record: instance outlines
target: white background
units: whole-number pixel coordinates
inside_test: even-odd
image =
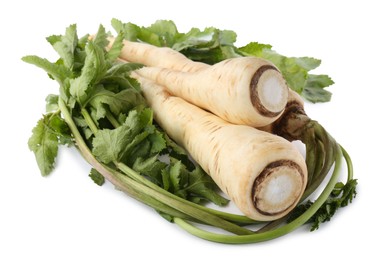
[[[136,258],[159,259],[201,259],[205,257],[240,259],[280,259],[284,258],[301,259],[353,259],[357,257],[383,259],[389,256],[388,237],[390,231],[388,218],[390,179],[389,164],[389,97],[390,53],[389,27],[390,23],[388,1],[261,1],[202,1],[72,1],[13,1],[2,1],[0,8],[1,93],[0,162],[0,259],[132,259]],[[332,221],[322,225],[318,231],[311,233],[305,227],[281,238],[264,243],[238,246],[218,244],[196,238],[164,220],[152,210],[116,191],[110,184],[99,187],[88,178],[89,167],[74,150],[61,148],[56,170],[47,178],[41,177],[33,155],[27,148],[27,141],[36,122],[44,111],[44,99],[48,93],[57,93],[57,83],[48,79],[44,72],[19,60],[23,55],[34,54],[53,60],[57,57],[44,37],[54,34],[62,34],[69,24],[78,23],[79,36],[96,31],[100,22],[111,30],[110,21],[113,17],[146,26],[158,19],[173,19],[181,32],[194,27],[203,28],[209,26],[233,30],[238,33],[237,46],[253,41],[272,44],[277,52],[290,56],[312,56],[322,59],[322,65],[314,72],[331,75],[336,84],[329,89],[333,94],[332,102],[324,104],[307,105],[307,113],[322,124],[350,153],[355,167],[355,175],[359,181],[358,196],[352,205],[339,211]]]

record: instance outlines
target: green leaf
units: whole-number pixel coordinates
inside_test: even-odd
[[[117,33],[121,33],[119,32],[124,31],[124,23],[120,20],[116,18],[112,18],[111,21],[111,25]]]
[[[60,110],[59,109],[58,104],[58,100],[59,96],[58,95],[50,94],[46,97],[45,102],[46,100],[46,112],[51,112]]]
[[[119,20],[114,18],[114,19],[111,20],[111,24],[118,34],[122,32],[124,33],[124,37],[126,40],[133,41],[137,41],[139,32],[140,31],[140,27],[132,23],[128,22],[129,23],[124,23]]]
[[[163,182],[162,177],[162,170],[166,168],[167,165],[159,160],[158,159],[158,155],[155,155],[149,158],[143,159],[139,157],[136,159],[132,167],[135,171],[139,172],[143,175],[147,176],[153,182],[161,186]]]
[[[104,163],[109,163],[117,161],[120,161],[120,159],[126,150],[126,146],[133,141],[132,139],[133,137],[130,128],[127,126],[122,126],[112,130],[110,129],[106,129],[100,130],[95,134],[95,138],[93,138],[93,146],[92,153],[97,157]]]
[[[212,179],[199,167],[196,167],[189,175],[189,182],[188,186],[186,190],[197,196],[199,196],[203,199],[207,199],[217,205],[222,206],[226,206],[229,201],[216,192],[216,186]]]
[[[103,49],[108,45],[107,34],[105,28],[104,29],[103,25],[100,25],[98,29],[98,31],[95,36],[93,40],[93,43],[98,47],[102,49]]]
[[[127,74],[132,71],[140,68],[144,65],[140,64],[134,63],[124,63],[120,62],[122,63],[117,63],[115,64],[108,70],[106,75],[105,78],[116,76],[125,76],[122,74]]]
[[[61,118],[58,114],[54,114],[56,115],[51,116],[48,126],[49,126],[49,130],[53,132],[57,137],[58,143],[62,145],[71,145],[73,144],[72,140],[71,131],[65,120]]]
[[[230,30],[218,30],[219,32],[219,41],[220,45],[224,45],[224,46],[228,45],[233,46],[236,41],[237,35],[234,31]]]
[[[133,149],[136,149],[138,145],[142,143],[143,141],[147,139],[147,138],[150,133],[146,131],[140,131],[137,135],[136,133],[135,135],[136,131],[133,131],[132,134],[132,141],[127,144],[124,148],[123,151],[124,151],[123,154],[125,156],[121,156],[118,161],[122,161],[122,157],[126,157],[128,155],[132,152],[133,152]]]
[[[294,58],[296,64],[302,68],[308,71],[312,70],[316,68],[321,64],[321,60],[310,57],[298,57]]]
[[[148,157],[151,156],[150,151],[151,144],[150,144],[149,140],[145,139],[141,142],[128,153],[126,155],[123,159],[122,161],[126,164],[132,166],[138,158],[142,159],[143,160]]]
[[[170,20],[157,20],[157,21],[147,28],[147,30],[154,34],[158,36],[159,42],[159,46],[164,46],[168,47],[172,46],[173,43],[178,33],[178,32],[177,28],[174,22]]]
[[[97,120],[105,116],[106,112],[106,108],[105,105],[107,105],[112,113],[118,116],[120,113],[124,113],[128,111],[136,106],[143,104],[145,102],[141,94],[130,88],[121,91],[117,93],[112,92],[107,90],[102,86],[97,86],[90,95],[89,104],[98,110],[101,109],[102,113],[100,117],[96,118]]]
[[[142,109],[138,111],[134,109],[135,110],[130,111],[126,120],[124,124],[128,126],[132,129],[137,129],[144,128],[148,125],[151,125],[153,121],[153,113],[151,109],[149,108],[142,108]]]
[[[34,65],[44,70],[48,73],[50,77],[54,79],[61,84],[62,84],[64,80],[72,75],[71,71],[68,69],[63,65],[59,65],[51,62],[46,59],[33,55],[29,55],[31,56],[24,56],[22,59],[23,61]]]
[[[148,125],[152,125],[153,119],[153,110],[150,108],[145,108],[140,111],[140,113],[139,120],[141,124],[145,126]]]
[[[331,93],[328,91],[323,88],[325,88],[335,83],[333,81],[329,76],[325,75],[315,75],[309,74],[307,79],[306,84],[302,93],[302,96],[308,100],[314,103],[319,102],[326,102],[330,101],[331,97]]]
[[[89,42],[86,46],[86,55],[85,63],[82,69],[81,75],[74,79],[70,80],[70,94],[82,105],[84,105],[84,102],[88,99],[88,95],[94,85],[102,78],[103,78],[107,70],[106,63],[104,57],[104,50],[100,48],[92,42]]]
[[[203,31],[202,31],[197,28],[192,28],[190,31],[185,34],[184,34],[178,38],[176,42],[172,45],[172,49],[177,50],[175,51],[180,51],[198,46],[207,46],[212,38],[213,36],[213,29],[207,29]]]
[[[98,186],[102,186],[105,182],[105,180],[104,176],[99,173],[96,169],[92,168],[90,172],[89,176]]]
[[[143,158],[138,157],[136,161],[134,162],[133,167],[134,170],[142,173],[148,171],[150,171],[153,167],[153,166],[158,160],[158,155],[155,155],[151,157],[146,159],[141,159]]]
[[[62,38],[62,35],[53,35],[46,37],[46,40],[53,46],[56,42],[60,42]]]
[[[296,61],[303,63],[303,60],[292,57],[287,57],[279,54],[272,50],[268,49],[263,49],[261,52],[261,56],[257,56],[268,60],[271,62],[279,69],[286,80],[290,88],[291,88],[298,93],[302,92],[305,85],[308,74],[308,71]],[[308,64],[303,64],[305,65],[310,65]]]
[[[357,179],[349,179],[345,185],[340,182],[336,184],[331,194],[325,202],[317,211],[306,223],[311,224],[311,232],[319,228],[320,224],[331,220],[331,219],[339,208],[347,206],[356,197]],[[307,201],[308,202],[299,205],[292,211],[290,216],[287,222],[290,222],[302,215],[305,211],[309,209],[313,202]]]
[[[331,195],[334,197],[340,197],[340,206],[343,207],[347,206],[350,203],[352,203],[352,200],[356,197],[357,193],[356,189],[358,184],[357,179],[353,179],[349,181],[344,185],[342,182],[337,183]]]
[[[251,42],[246,45],[242,47],[241,46],[238,50],[244,54],[244,56],[252,55],[253,56],[262,57],[263,55],[263,51],[272,49],[272,46],[268,44],[264,44],[256,42]]]
[[[188,154],[184,148],[180,146],[176,143],[165,133],[164,136],[165,141],[168,147],[174,152],[179,155],[187,156]]]
[[[61,57],[65,67],[71,70],[73,69],[74,61],[74,54],[78,41],[76,26],[75,24],[69,26],[66,30],[65,35],[60,37],[56,36],[48,37],[47,40],[51,43],[53,47]]]
[[[180,37],[175,43],[172,48],[178,50],[186,56],[191,59],[197,61],[204,62],[210,64],[214,64],[223,60],[226,59],[240,56],[236,51],[234,44],[236,40],[236,35],[233,31],[227,30],[220,30],[213,27],[210,27],[201,32],[199,29],[194,28],[188,33]]]
[[[79,40],[78,47],[75,49],[74,58],[73,72],[75,76],[73,77],[76,77],[80,75],[85,62],[86,56],[87,55],[85,49],[86,44],[89,42],[89,35],[86,35]]]
[[[93,146],[92,153],[105,163],[116,162],[121,162],[127,158],[140,143],[146,139],[149,135],[153,133],[155,129],[152,125],[152,114],[151,109],[143,109],[140,111],[134,110],[130,111],[123,125],[115,129],[104,129],[97,132],[93,141]]]
[[[123,76],[112,76],[108,75],[102,79],[100,83],[105,86],[106,89],[111,91],[118,92],[122,90],[132,88],[130,89],[135,89],[139,92],[133,85],[133,81],[128,78]]]
[[[43,116],[43,118],[38,121],[37,125],[33,128],[31,136],[28,141],[28,146],[30,150],[34,152],[37,163],[41,172],[42,176],[46,176],[50,174],[54,168],[55,160],[57,156],[59,143],[60,144],[70,143],[70,133],[69,129],[64,121],[56,114],[52,114],[50,113]]]
[[[43,119],[39,120],[36,126],[33,130],[33,133],[28,142],[29,149],[34,152],[36,159],[38,165],[41,172],[42,176],[46,176],[50,174],[54,168],[54,164],[55,160],[58,150],[58,145],[57,136],[51,132],[47,130],[48,121],[49,119],[47,115]]]
[[[148,139],[150,140],[152,145],[151,146],[150,153],[154,154],[155,153],[159,153],[164,149],[166,148],[166,144],[165,139],[162,133],[158,132],[154,132],[154,133],[149,135]]]
[[[107,52],[106,57],[107,60],[112,62],[116,60],[119,56],[121,52],[123,46],[124,34],[123,32],[120,32],[115,39],[109,51]]]
[[[75,123],[82,131],[86,140],[88,140],[93,136],[93,132],[91,130],[88,126],[85,119],[81,117],[74,116],[73,119]]]
[[[172,21],[166,20],[158,20],[149,27],[140,27],[134,24],[130,23],[123,23],[116,19],[112,19],[111,23],[115,30],[119,33],[123,31],[125,39],[132,41],[140,41],[148,43],[156,46],[163,47],[171,47],[175,42],[177,37],[180,35],[177,30],[176,25]]]
[[[170,190],[170,175],[167,167],[163,169],[162,169],[161,173],[162,181],[162,188],[166,190]]]
[[[179,161],[178,161],[172,165],[169,170],[170,183],[171,183],[173,190],[174,194],[175,193],[181,189],[181,185],[180,184],[182,177],[182,168],[183,166],[181,162]]]
[[[70,94],[71,79],[70,78],[66,78],[63,83],[61,87],[60,85],[59,92],[59,98],[60,98],[65,101],[68,106],[73,109],[74,108],[76,103],[76,99]]]

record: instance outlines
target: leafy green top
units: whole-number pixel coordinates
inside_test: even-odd
[[[235,32],[210,27],[202,31],[193,27],[188,33],[179,33],[174,23],[170,21],[158,21],[149,27],[141,27],[114,19],[111,24],[119,33],[110,50],[106,50],[108,32],[101,25],[93,40],[87,35],[79,39],[75,25],[68,26],[64,35],[54,35],[46,38],[60,56],[56,63],[37,56],[25,56],[23,60],[44,69],[52,79],[59,83],[59,95],[49,94],[46,99],[46,113],[37,123],[28,142],[28,146],[34,153],[42,175],[46,176],[53,171],[59,145],[75,145],[93,166],[88,176],[98,185],[104,185],[105,179],[102,174],[126,190],[128,194],[153,207],[165,218],[183,226],[183,222],[177,222],[178,218],[212,225],[242,236],[204,235],[207,239],[215,241],[241,243],[267,240],[275,237],[274,231],[255,234],[252,230],[241,227],[255,222],[247,217],[214,210],[194,204],[188,201],[199,203],[206,200],[224,206],[228,201],[220,196],[213,181],[204,171],[190,160],[184,149],[173,142],[159,127],[153,120],[153,112],[147,105],[141,94],[137,82],[129,77],[129,72],[142,66],[138,64],[121,63],[117,61],[124,38],[131,40],[148,42],[158,46],[169,46],[183,53],[192,59],[212,64],[231,57],[246,55],[252,55],[266,58],[273,62],[283,73],[291,87],[312,102],[321,102],[328,101],[332,95],[323,89],[333,83],[327,75],[315,75],[307,73],[321,64],[319,60],[307,57],[295,58],[286,57],[273,51],[270,45],[254,43],[238,48],[234,46],[236,36]],[[326,189],[314,203],[310,202],[297,207],[292,218],[299,216],[295,224],[293,219],[289,227],[283,226],[277,231],[280,236],[293,230],[302,224],[302,217],[313,224],[312,229],[317,229],[319,224],[330,219],[338,208],[346,206],[356,195],[356,180],[352,179],[352,170],[349,170],[349,180],[345,185],[340,183],[335,186],[341,163],[336,159],[330,187]],[[196,235],[203,236],[200,230],[196,230]],[[188,230],[192,233],[196,228],[191,226]],[[344,154],[348,166],[349,156]],[[328,197],[333,187],[332,197]]]
[[[271,45],[253,42],[241,47],[236,47],[235,45],[237,34],[230,30],[222,30],[212,27],[201,30],[197,28],[193,28],[186,33],[179,32],[174,22],[167,20],[159,20],[148,27],[143,27],[130,23],[124,23],[117,19],[112,19],[112,25],[117,32],[124,32],[125,39],[132,41],[139,41],[144,42],[161,47],[170,47],[182,53],[192,60],[213,64],[229,58],[244,56],[257,56],[271,61],[282,73],[290,87],[310,102],[328,102],[331,98],[331,93],[325,89],[334,83],[330,77],[326,75],[319,75],[311,74],[308,72],[318,67],[322,62],[318,59],[307,57],[289,57],[279,54],[273,50]]]
[[[211,201],[218,205],[225,205],[228,201],[217,193],[217,187],[208,175],[200,168],[190,161],[185,151],[174,143],[159,127],[153,120],[153,112],[147,106],[136,81],[129,77],[129,71],[141,67],[137,64],[121,63],[117,61],[122,45],[124,35],[120,33],[110,50],[106,50],[108,34],[103,26],[100,26],[93,40],[87,35],[81,38],[77,36],[76,25],[71,25],[66,30],[65,34],[46,37],[48,41],[60,56],[56,63],[36,56],[26,56],[21,59],[26,62],[33,64],[45,70],[51,78],[60,83],[59,95],[50,94],[47,98],[47,113],[38,122],[29,141],[29,147],[35,154],[37,162],[42,174],[46,176],[53,171],[59,144],[73,144],[71,133],[65,121],[61,118],[58,103],[60,99],[66,102],[75,123],[82,131],[85,139],[96,158],[108,166],[123,163],[161,187],[183,198],[200,203],[205,200]],[[98,185],[103,185],[104,179],[94,168],[89,175]]]
[[[356,191],[357,181],[356,179],[350,179],[345,185],[341,182],[337,183],[332,191],[331,195],[313,216],[309,219],[307,223],[312,223],[311,231],[318,229],[320,224],[330,220],[339,208],[347,206],[355,197],[357,193]],[[298,205],[292,212],[288,220],[289,223],[301,215],[307,210],[309,209],[313,202],[309,200],[305,203]]]

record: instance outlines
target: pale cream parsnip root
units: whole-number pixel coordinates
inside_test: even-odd
[[[255,127],[261,127],[270,124],[276,120],[284,110],[288,97],[288,87],[284,79],[278,69],[266,60],[254,57],[239,57],[225,60],[209,67],[195,72],[187,72],[164,68],[152,67],[143,67],[136,72],[142,76],[150,79],[164,86],[174,95],[182,98],[195,105],[212,112],[221,118],[229,122],[236,124],[243,124]]]
[[[182,70],[190,72],[193,71],[197,71],[209,67],[209,65],[200,62],[196,62],[189,59],[184,55],[179,52],[167,47],[157,47],[147,43],[137,42],[132,42],[124,39],[123,43],[123,47],[119,56],[120,58],[129,62],[142,64],[146,66],[160,67],[165,68],[170,68],[174,70]],[[115,41],[115,37],[107,37],[109,43],[107,47],[109,49]]]

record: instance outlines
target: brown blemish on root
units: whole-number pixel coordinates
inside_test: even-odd
[[[259,68],[256,71],[252,77],[250,84],[250,97],[252,104],[254,107],[258,112],[260,114],[266,117],[270,117],[270,118],[278,116],[282,111],[278,111],[276,112],[270,111],[266,108],[263,105],[260,101],[260,99],[258,95],[257,87],[260,78],[266,70],[273,70],[278,71],[274,66],[270,65],[264,65]]]
[[[221,126],[215,125],[217,126],[212,126],[214,127],[210,128],[210,134],[212,134],[221,129],[223,127]]]
[[[291,101],[293,102],[288,102],[282,116],[274,122],[272,129],[272,133],[281,136],[290,141],[303,139],[302,137],[311,120],[306,114],[303,107],[300,103],[296,101]]]
[[[214,165],[213,163],[214,172],[218,172],[219,166],[219,161],[220,153],[219,148],[214,157]]]

